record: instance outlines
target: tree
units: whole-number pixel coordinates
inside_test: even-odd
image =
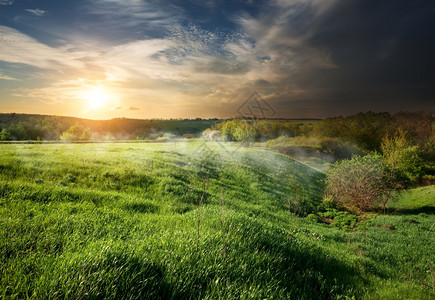
[[[409,185],[414,184],[419,180],[422,174],[422,166],[423,162],[419,155],[419,147],[415,145],[411,145],[406,136],[406,132],[400,129],[392,136],[387,135],[382,139],[381,148],[383,155],[383,161],[389,170],[390,178],[405,187]]]
[[[7,141],[12,139],[12,136],[9,130],[5,128],[0,131],[0,140]]]
[[[23,122],[20,122],[16,123],[12,123],[8,128],[14,140],[25,140],[29,138],[28,134]]]
[[[378,156],[373,154],[364,156],[355,156],[348,160],[343,160],[335,163],[326,180],[327,185],[326,190],[327,195],[339,205],[354,213],[360,214],[381,205],[385,209],[387,203],[390,199],[394,186],[390,184],[385,166],[382,163],[382,159]]]
[[[396,130],[398,128],[406,132],[406,136],[407,140],[412,142],[415,144],[423,145],[433,136],[432,121],[432,115],[428,112],[398,112],[393,117],[393,125]]]
[[[64,141],[79,141],[88,140],[89,138],[89,129],[86,128],[81,125],[77,122],[73,125],[66,131],[61,134],[60,139]]]
[[[234,129],[233,134],[234,138],[239,142],[248,146],[249,146],[250,142],[254,141],[256,133],[255,129],[254,129],[253,125],[246,121],[243,121],[238,124],[238,126]]]
[[[253,125],[249,121],[245,120],[236,119],[229,121],[217,125],[215,130],[220,130],[223,138],[227,140],[234,140],[240,142],[244,144],[249,145],[250,142],[254,141],[257,134],[257,132]]]
[[[382,138],[385,134],[389,132],[392,120],[390,113],[381,113],[367,112],[365,113],[360,113],[352,116],[328,118],[316,124],[313,133],[319,136],[334,137],[340,138],[341,140],[354,143],[363,149],[371,151],[379,149]]]

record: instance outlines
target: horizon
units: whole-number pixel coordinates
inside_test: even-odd
[[[0,115],[10,115],[14,114],[19,115],[23,115],[46,116],[53,117],[74,118],[87,120],[98,121],[106,121],[118,119],[142,120],[161,120],[165,121],[176,120],[180,121],[185,120],[192,120],[190,121],[199,120],[229,120],[233,119],[242,118],[240,116],[236,116],[225,118],[212,118],[214,117],[206,118],[197,117],[185,118],[175,118],[177,117],[171,118],[144,118],[126,117],[122,116],[104,119],[98,119],[79,117],[68,115],[60,115],[42,114],[32,113],[10,112],[0,112]],[[270,117],[272,118],[256,118],[256,120],[314,120],[322,120],[322,118],[284,118],[274,117],[276,118]],[[253,119],[251,118],[247,117],[241,119]]]
[[[187,118],[176,117],[172,118],[144,118],[126,117],[122,116],[103,119],[99,119],[80,117],[68,115],[58,115],[44,114],[32,113],[10,112],[0,112],[0,115],[16,115],[48,117],[72,118],[85,120],[98,121],[107,121],[119,119],[123,119],[145,121],[157,120],[162,121],[184,121],[207,120],[231,120],[235,119],[256,120],[286,120],[290,121],[305,120],[324,120],[330,118],[351,117],[360,114],[373,113],[377,114],[388,113],[392,116],[399,113],[409,113],[413,114],[424,113],[431,114],[432,120],[435,120],[434,112],[430,111],[421,110],[417,111],[400,111],[392,113],[385,111],[371,111],[359,112],[355,114],[340,115],[330,116],[322,118],[306,117],[296,118],[274,117],[254,118],[247,116],[245,117],[238,115],[226,118],[216,118],[212,117],[208,118],[195,117]]]
[[[69,116],[88,119],[103,120],[123,117],[137,119],[213,118],[226,119],[241,115],[240,109],[255,93],[272,117],[287,119],[322,119],[335,116],[346,116],[368,111],[396,113],[402,111],[433,111],[435,95],[435,24],[432,1],[386,0],[374,3],[361,0],[344,1],[288,0],[234,2],[223,0],[175,2],[171,0],[163,2],[131,0],[84,0],[59,2],[52,0],[33,2],[9,0],[0,2],[0,112]]]

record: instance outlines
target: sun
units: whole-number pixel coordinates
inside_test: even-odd
[[[109,99],[109,95],[107,91],[106,91],[104,87],[99,86],[97,87],[93,87],[87,90],[82,92],[82,98],[87,101],[87,106],[91,109],[99,109],[104,107],[107,103]]]

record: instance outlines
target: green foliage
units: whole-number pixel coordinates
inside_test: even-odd
[[[314,134],[318,136],[336,137],[353,143],[366,150],[374,150],[379,149],[381,139],[388,131],[391,120],[391,115],[388,113],[380,113],[369,112],[365,113],[360,113],[356,115],[345,117],[328,118],[319,123],[314,130]]]
[[[252,121],[237,119],[229,121],[216,125],[216,129],[220,130],[224,139],[229,140],[237,141],[247,145],[255,140],[257,133]]]
[[[331,224],[331,226],[346,230],[354,229],[357,225],[360,220],[360,217],[345,211],[341,211],[336,209],[329,209],[323,212],[319,212],[318,215],[324,218],[332,219],[333,221]]]
[[[335,137],[348,142],[352,142],[364,150],[375,151],[380,150],[382,139],[388,134],[394,133],[397,129],[401,129],[407,132],[409,138],[413,144],[421,145],[425,144],[432,135],[431,124],[431,114],[424,112],[418,112],[414,113],[406,112],[400,112],[392,116],[388,113],[380,113],[369,112],[365,113],[360,113],[352,116],[328,118],[316,124],[311,135],[321,137]]]
[[[14,140],[25,140],[29,138],[28,133],[25,126],[26,124],[22,122],[17,122],[19,123],[12,123],[8,128]]]
[[[422,168],[423,162],[419,155],[419,146],[412,146],[406,137],[406,133],[402,130],[398,130],[392,137],[386,135],[382,141],[381,148],[383,155],[384,164],[388,167],[391,174],[395,181],[399,183],[403,186],[407,186],[418,182],[422,175]]]
[[[344,230],[354,230],[362,228],[366,228],[369,223],[369,221],[376,216],[373,214],[367,214],[360,216],[354,214],[344,210],[338,208],[337,203],[331,198],[325,198],[322,202],[317,208],[317,213],[316,217],[318,222],[326,223],[333,227],[335,227]]]
[[[217,119],[182,119],[160,120],[139,120],[135,119],[119,118],[108,120],[93,120],[69,117],[22,114],[0,114],[0,130],[5,128],[11,132],[13,140],[36,140],[39,135],[41,140],[59,140],[61,134],[77,123],[84,127],[89,129],[88,139],[95,141],[100,141],[125,139],[134,140],[138,136],[142,139],[151,139],[168,134],[178,137],[182,136],[186,134],[195,137],[199,137],[204,130],[221,121]],[[69,135],[64,138],[74,138]]]
[[[9,130],[5,128],[3,128],[0,132],[0,140],[4,141],[8,141],[12,139],[12,136]]]
[[[316,223],[319,222],[318,216],[315,214],[311,213],[309,214],[305,217],[308,221]]]
[[[385,206],[391,195],[393,189],[388,180],[388,175],[382,162],[379,156],[373,155],[367,155],[365,156],[355,156],[349,160],[345,160],[335,163],[333,167],[327,175],[327,194],[333,198],[339,205],[357,214],[368,211],[381,205]]]
[[[222,136],[228,140],[244,142],[261,142],[277,138],[281,136],[291,137],[298,136],[307,136],[313,127],[313,123],[318,122],[317,120],[293,121],[295,120],[254,120],[234,119],[213,125],[213,129],[218,130],[222,133]]]
[[[253,140],[256,134],[255,130],[251,124],[246,121],[242,121],[234,130],[232,134],[235,140],[242,143],[243,144],[249,145]]]
[[[399,113],[395,114],[367,112],[345,117],[337,117],[316,121],[297,122],[290,120],[249,120],[235,119],[217,124],[212,128],[220,131],[227,140],[240,142],[247,144],[254,142],[265,142],[259,145],[264,145],[284,154],[288,155],[320,170],[327,170],[330,163],[344,159],[348,159],[355,155],[363,155],[367,153],[375,153],[381,150],[386,136],[391,136],[397,129],[407,132],[408,145],[401,150],[401,160],[402,164],[391,180],[391,184],[401,181],[403,186],[414,184],[425,174],[430,175],[435,172],[435,165],[426,163],[422,169],[422,158],[427,162],[431,162],[434,155],[433,138],[430,115],[424,112],[412,113]],[[425,155],[416,154],[418,151]]]
[[[80,141],[85,141],[89,139],[89,129],[86,128],[77,122],[73,125],[66,131],[64,132],[60,135],[60,139],[63,141],[73,142]]]

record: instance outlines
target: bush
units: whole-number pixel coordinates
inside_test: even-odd
[[[368,155],[366,156],[355,156],[349,160],[345,160],[335,163],[326,180],[327,185],[326,190],[327,194],[339,205],[354,213],[359,214],[370,210],[380,205],[385,207],[392,193],[393,188],[389,180],[388,174],[380,158],[375,155]]]
[[[419,155],[419,147],[410,145],[409,141],[406,138],[406,132],[399,130],[391,137],[387,135],[382,141],[381,147],[383,154],[383,159],[385,164],[388,168],[392,179],[404,187],[417,183],[422,176],[422,172],[423,162]]]
[[[7,141],[12,139],[12,136],[9,130],[5,128],[0,131],[0,140]]]
[[[319,221],[319,220],[316,214],[311,214],[313,213],[309,214],[306,216],[306,220],[307,220],[314,223],[318,223]]]
[[[348,212],[344,211],[340,211],[336,209],[329,209],[324,212],[320,212],[318,213],[320,217],[326,218],[334,220],[335,221],[330,224],[333,226],[342,229],[346,230],[350,229],[354,229],[357,225],[359,221],[359,217]]]
[[[84,141],[89,139],[89,129],[84,127],[77,122],[73,125],[66,131],[61,134],[60,138],[62,141],[73,142],[80,141]]]

